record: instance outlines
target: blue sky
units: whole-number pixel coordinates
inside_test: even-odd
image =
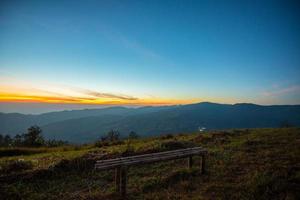
[[[0,1],[0,85],[0,92],[4,93],[5,88],[14,88],[20,86],[24,87],[16,91],[24,90],[26,84],[29,88],[42,87],[47,90],[63,86],[80,88],[113,94],[121,94],[143,99],[163,99],[170,102],[174,100],[211,101],[226,103],[249,102],[263,104],[300,104],[300,32],[299,13],[300,3],[296,1],[225,1],[221,0],[201,1],[89,1],[28,1]]]

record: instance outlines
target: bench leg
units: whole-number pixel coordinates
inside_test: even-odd
[[[191,169],[193,164],[193,158],[194,157],[190,156],[188,158],[188,168]]]
[[[205,159],[206,156],[205,155],[201,155],[201,167],[200,165],[201,169],[201,174],[205,174],[205,166],[206,164],[205,163],[206,159],[205,161],[206,157]]]
[[[116,192],[118,192],[119,194],[120,190],[120,179],[121,181],[120,177],[121,169],[122,168],[118,167],[115,169],[115,180]]]
[[[126,167],[122,167],[121,169],[120,178],[121,187],[120,188],[120,194],[122,198],[123,199],[124,199],[126,195],[126,191],[127,175],[127,171]]]

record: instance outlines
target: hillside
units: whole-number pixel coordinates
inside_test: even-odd
[[[186,167],[188,163],[184,160],[171,161],[142,166],[130,167],[128,177],[128,199],[242,199],[246,200],[269,199],[284,199],[295,200],[300,198],[299,188],[300,184],[300,128],[281,128],[279,129],[246,129],[217,132],[183,134],[174,136],[170,135],[152,138],[120,142],[119,144],[99,148],[91,145],[87,146],[46,149],[22,149],[27,152],[31,151],[31,155],[4,157],[0,158],[1,173],[0,180],[0,196],[4,199],[29,199],[33,200],[44,199],[59,199],[64,200],[77,199],[81,200],[88,199],[118,199],[114,191],[113,171],[98,172],[93,170],[93,166],[97,153],[103,154],[98,159],[112,158],[124,155],[130,155],[167,150],[192,146],[202,146],[207,148],[209,152],[207,167],[207,174],[201,176],[197,167],[199,160],[195,159],[195,167],[189,171]],[[7,168],[8,163],[20,159],[32,163],[33,167],[23,171],[15,167]],[[6,151],[1,148],[1,152]]]
[[[290,106],[263,106],[252,104],[237,104],[233,105],[225,104],[218,104],[205,102],[202,103],[178,106],[162,107],[151,107],[133,108],[115,107],[102,109],[88,110],[80,110],[51,113],[40,115],[36,115],[4,114],[0,115],[0,133],[8,133],[12,134],[25,132],[26,128],[34,124],[41,125],[44,134],[47,138],[54,139],[52,138],[66,140],[75,143],[81,143],[90,142],[98,139],[112,129],[115,129],[125,136],[131,131],[135,131],[142,136],[152,136],[161,134],[197,131],[199,127],[204,127],[210,130],[236,128],[256,128],[279,127],[284,123],[294,126],[300,126],[300,105]],[[15,119],[12,115],[16,115]]]
[[[148,113],[170,108],[167,106],[165,107],[149,107],[135,108],[117,107],[113,107],[97,109],[72,110],[67,111],[52,112],[36,115],[28,115],[16,113],[0,113],[0,133],[4,134],[8,134],[12,135],[19,134],[26,131],[27,128],[33,125],[44,126],[48,124],[52,124],[58,122],[63,122],[68,120],[77,119],[88,118],[96,116],[99,117],[107,115],[122,116],[128,116],[137,114]]]

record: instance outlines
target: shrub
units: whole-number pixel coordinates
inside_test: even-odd
[[[131,131],[128,136],[129,139],[135,139],[139,138],[139,136],[136,132],[132,131]]]
[[[58,163],[54,166],[53,165],[53,169],[54,171],[71,172],[75,172],[73,171],[80,172],[89,171],[93,169],[94,167],[95,162],[93,159],[89,159],[85,157],[79,157],[71,160],[63,159]]]
[[[54,140],[49,140],[45,141],[45,146],[52,147],[56,147],[68,145],[68,143],[69,142],[60,140],[56,140],[52,139]]]
[[[134,148],[131,143],[130,140],[127,140],[126,147],[124,152],[122,152],[122,156],[129,156],[134,154],[135,152]]]
[[[19,147],[15,148],[0,148],[0,157],[19,156],[17,155],[28,155],[42,153],[47,151],[46,149],[38,148],[30,148],[22,147]]]
[[[42,133],[42,129],[38,126],[32,126],[29,128],[28,129],[26,134],[24,134],[24,144],[27,146],[35,146],[35,147],[44,145],[45,141],[41,134]]]
[[[106,146],[110,145],[109,144],[109,142],[105,141],[101,141],[103,140],[99,141],[96,141],[94,145],[96,147],[100,148]]]
[[[117,141],[120,139],[120,133],[118,131],[111,129],[113,130],[110,130],[107,134],[107,139],[112,142]]]
[[[174,135],[170,134],[165,134],[167,135],[163,135],[159,138],[164,139],[170,139],[174,138]]]
[[[196,145],[195,143],[188,141],[167,141],[169,142],[164,142],[161,144],[161,148],[165,150],[173,150],[186,148],[195,147]]]
[[[13,160],[9,161],[8,162],[3,164],[0,169],[1,173],[1,174],[6,173],[20,172],[26,170],[32,169],[33,167],[33,163],[30,161],[25,161],[21,159],[17,160]]]
[[[124,141],[119,140],[117,141],[110,142],[108,141],[98,141],[94,143],[94,146],[99,148],[107,146],[119,145],[124,144]]]

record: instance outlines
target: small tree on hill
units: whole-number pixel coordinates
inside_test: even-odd
[[[120,137],[120,133],[118,131],[111,129],[113,130],[110,130],[107,134],[107,139],[112,142],[117,141],[118,141]]]
[[[4,146],[10,146],[12,144],[12,140],[10,136],[9,135],[5,135],[3,139],[3,142]]]
[[[42,133],[42,129],[38,126],[32,126],[29,128],[28,129],[26,134],[24,134],[24,143],[29,146],[40,146],[44,144],[44,140],[41,134]]]
[[[0,146],[4,146],[4,138],[0,133]]]
[[[23,143],[23,137],[21,135],[17,134],[17,136],[16,134],[13,140],[13,145],[16,146],[21,146]]]
[[[135,139],[139,138],[138,134],[136,132],[132,131],[131,131],[128,136],[129,139]]]
[[[289,128],[294,126],[287,120],[283,121],[280,123],[280,128]]]
[[[107,136],[101,136],[100,140],[101,138],[101,142],[104,142],[108,140]]]

